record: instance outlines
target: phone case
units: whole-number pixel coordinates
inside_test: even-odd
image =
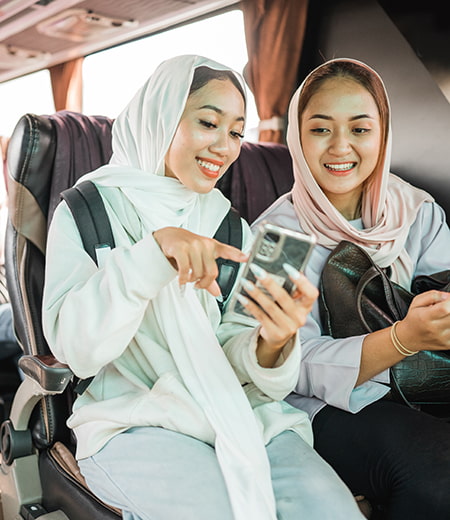
[[[251,299],[251,297],[242,286],[242,280],[246,279],[251,281],[261,288],[259,283],[249,267],[252,263],[261,267],[282,286],[290,293],[293,288],[293,283],[284,269],[282,264],[287,263],[300,271],[304,270],[315,244],[315,237],[268,223],[261,222],[250,253],[249,259],[242,271],[230,300],[229,311],[246,316],[250,315],[237,299],[237,295],[241,294]]]

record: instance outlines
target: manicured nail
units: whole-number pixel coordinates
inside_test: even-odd
[[[242,283],[242,287],[248,292],[249,292],[253,291],[255,287],[254,284],[250,281],[246,279],[243,279],[241,283]]]
[[[184,284],[179,286],[180,294],[182,296],[186,295],[185,294],[186,288],[186,284]]]
[[[262,279],[266,278],[267,274],[267,272],[262,268],[256,264],[253,264],[253,263],[249,265],[249,267],[252,272],[257,278]]]
[[[245,306],[249,303],[249,299],[241,294],[238,294],[237,297],[238,301],[244,306]]]
[[[216,300],[220,303],[223,303],[224,299],[223,300],[223,296],[222,294],[218,294],[220,295],[216,296]]]
[[[297,280],[301,277],[301,273],[296,269],[294,267],[287,263],[283,263],[283,268],[286,272],[293,280]]]

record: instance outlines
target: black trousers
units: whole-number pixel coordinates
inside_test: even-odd
[[[388,400],[381,400],[354,414],[329,406],[321,410],[313,420],[314,442],[316,450],[337,472],[354,494],[362,494],[375,503],[381,504],[385,512],[382,518],[393,520],[450,520],[450,424],[444,420]]]

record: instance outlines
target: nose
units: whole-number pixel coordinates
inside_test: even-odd
[[[330,154],[337,156],[343,156],[349,153],[351,149],[351,145],[349,140],[347,136],[342,132],[338,132],[332,136],[330,144],[329,149]]]
[[[230,143],[231,137],[227,131],[220,131],[215,133],[215,137],[210,146],[210,150],[214,153],[220,156],[224,156],[229,152],[230,148]]]

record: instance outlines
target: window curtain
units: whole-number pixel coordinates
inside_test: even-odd
[[[78,112],[82,112],[82,73],[83,57],[53,66],[49,69],[53,94],[54,103],[56,111],[67,110]]]
[[[249,60],[244,71],[244,76],[254,96],[260,122],[259,127],[259,141],[285,143],[285,137],[286,115],[290,99],[297,85],[297,77],[305,31],[308,5],[308,0],[243,0],[242,5],[246,38]]]

